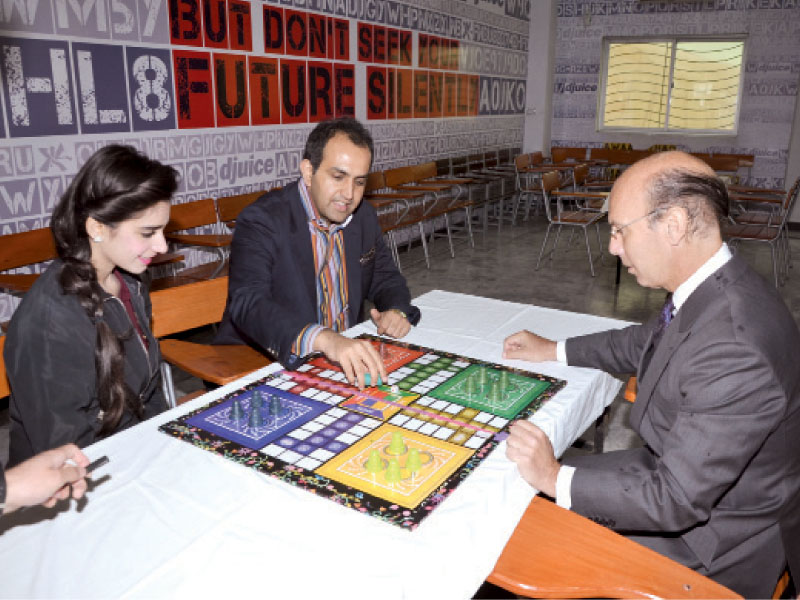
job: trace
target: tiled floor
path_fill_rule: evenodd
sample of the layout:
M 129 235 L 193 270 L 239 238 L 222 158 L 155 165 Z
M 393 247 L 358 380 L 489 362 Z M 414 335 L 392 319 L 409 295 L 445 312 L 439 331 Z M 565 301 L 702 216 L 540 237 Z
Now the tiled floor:
M 624 272 L 619 286 L 614 283 L 616 259 L 606 254 L 601 262 L 596 264 L 597 277 L 590 276 L 583 238 L 576 236 L 570 245 L 567 235 L 562 237 L 558 251 L 552 262 L 544 261 L 540 270 L 533 270 L 546 227 L 542 219 L 532 217 L 530 221 L 515 226 L 505 223 L 501 230 L 493 225 L 485 235 L 480 233 L 475 236 L 475 248 L 469 247 L 464 240 L 457 241 L 455 259 L 450 258 L 445 240 L 437 240 L 433 250 L 431 268 L 426 270 L 422 257 L 421 247 L 417 244 L 408 252 L 401 250 L 401 261 L 412 295 L 417 296 L 434 288 L 634 321 L 644 320 L 659 310 L 664 300 L 664 291 L 639 288 L 633 277 Z M 606 449 L 625 448 L 635 443 L 635 434 L 626 427 L 626 416 L 630 405 L 619 399 L 612 407 L 610 425 L 605 444 Z M 781 288 L 781 292 L 796 321 L 800 323 L 800 275 L 795 269 L 786 285 Z M 771 266 L 768 246 L 744 246 L 740 252 L 766 277 L 771 279 Z M 197 378 L 175 373 L 176 384 L 183 394 L 201 387 Z M 7 448 L 7 411 L 0 412 L 0 458 L 5 459 Z M 791 244 L 796 256 L 800 255 L 800 239 L 792 239 Z M 607 243 L 607 234 L 604 230 L 602 239 Z M 591 440 L 591 430 L 584 437 Z

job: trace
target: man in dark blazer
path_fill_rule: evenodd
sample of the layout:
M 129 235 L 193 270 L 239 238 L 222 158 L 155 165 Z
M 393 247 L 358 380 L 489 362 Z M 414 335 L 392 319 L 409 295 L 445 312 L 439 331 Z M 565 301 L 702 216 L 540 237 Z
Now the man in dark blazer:
M 504 357 L 536 361 L 561 359 L 572 365 L 598 368 L 615 373 L 637 373 L 640 388 L 630 416 L 631 426 L 641 436 L 644 447 L 576 458 L 560 465 L 545 434 L 529 422 L 516 422 L 508 439 L 507 456 L 518 464 L 521 475 L 534 487 L 556 498 L 557 503 L 618 531 L 710 577 L 749 598 L 769 597 L 787 561 L 796 581 L 800 573 L 800 435 L 800 371 L 797 360 L 800 338 L 797 326 L 775 288 L 752 271 L 738 255 L 733 257 L 721 238 L 719 221 L 727 212 L 727 190 L 704 162 L 680 152 L 657 154 L 632 166 L 616 183 L 609 198 L 610 252 L 618 256 L 642 286 L 667 290 L 671 294 L 661 315 L 642 325 L 554 342 L 523 330 L 504 342 Z
M 375 304 L 370 314 L 380 334 L 401 338 L 419 321 L 420 311 L 412 305 L 405 279 L 398 271 L 385 244 L 374 208 L 362 199 L 374 151 L 370 133 L 353 118 L 321 122 L 308 137 L 301 165 L 301 178 L 293 184 L 263 195 L 238 216 L 232 245 L 229 291 L 224 317 L 214 342 L 218 344 L 248 344 L 275 358 L 290 370 L 299 367 L 311 354 L 319 352 L 342 367 L 349 381 L 363 387 L 368 373 L 373 384 L 379 377 L 386 381 L 386 373 L 379 354 L 370 343 L 341 336 L 339 332 L 363 320 L 362 308 L 365 298 Z

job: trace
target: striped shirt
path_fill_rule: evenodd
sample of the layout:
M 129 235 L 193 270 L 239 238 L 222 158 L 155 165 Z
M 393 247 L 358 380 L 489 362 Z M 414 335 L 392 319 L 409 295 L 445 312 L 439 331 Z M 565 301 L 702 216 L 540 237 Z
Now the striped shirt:
M 314 260 L 317 307 L 317 323 L 310 323 L 302 329 L 295 340 L 292 349 L 293 353 L 299 356 L 306 356 L 312 352 L 314 340 L 326 328 L 340 333 L 349 327 L 347 274 L 343 236 L 343 230 L 352 219 L 352 214 L 342 224 L 332 224 L 319 214 L 310 197 L 306 186 L 301 177 L 298 183 L 301 201 L 308 217 L 308 223 Z

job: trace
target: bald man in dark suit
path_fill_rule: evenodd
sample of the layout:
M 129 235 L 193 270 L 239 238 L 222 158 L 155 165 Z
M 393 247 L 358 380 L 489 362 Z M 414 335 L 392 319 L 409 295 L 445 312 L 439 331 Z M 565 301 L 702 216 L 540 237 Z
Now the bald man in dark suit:
M 637 373 L 640 388 L 629 421 L 645 444 L 640 448 L 582 457 L 560 465 L 544 432 L 526 421 L 512 425 L 507 452 L 530 485 L 556 498 L 559 504 L 621 532 L 750 598 L 769 597 L 787 561 L 796 581 L 800 573 L 800 373 L 797 358 L 800 340 L 797 326 L 775 288 L 756 274 L 722 242 L 719 223 L 727 212 L 727 192 L 713 171 L 703 162 L 687 154 L 672 152 L 655 155 L 632 166 L 616 183 L 609 201 L 610 247 L 642 286 L 667 290 L 670 294 L 661 315 L 642 325 L 555 342 L 523 330 L 505 339 L 504 357 L 536 361 L 561 359 L 571 365 L 599 368 L 614 373 Z

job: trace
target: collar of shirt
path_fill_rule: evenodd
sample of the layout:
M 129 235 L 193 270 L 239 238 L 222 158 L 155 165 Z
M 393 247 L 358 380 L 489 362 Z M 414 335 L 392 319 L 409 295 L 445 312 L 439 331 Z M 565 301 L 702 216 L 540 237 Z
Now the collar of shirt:
M 694 273 L 675 290 L 672 296 L 673 303 L 675 307 L 674 314 L 677 314 L 683 304 L 697 287 L 732 258 L 732 254 L 727 244 L 723 242 L 719 250 Z
M 346 227 L 352 219 L 353 215 L 349 215 L 343 223 L 339 224 L 332 224 L 319 213 L 310 197 L 307 187 L 301 177 L 298 181 L 298 187 L 301 198 L 301 202 L 308 218 L 308 221 L 313 224 L 319 229 L 333 233 Z

